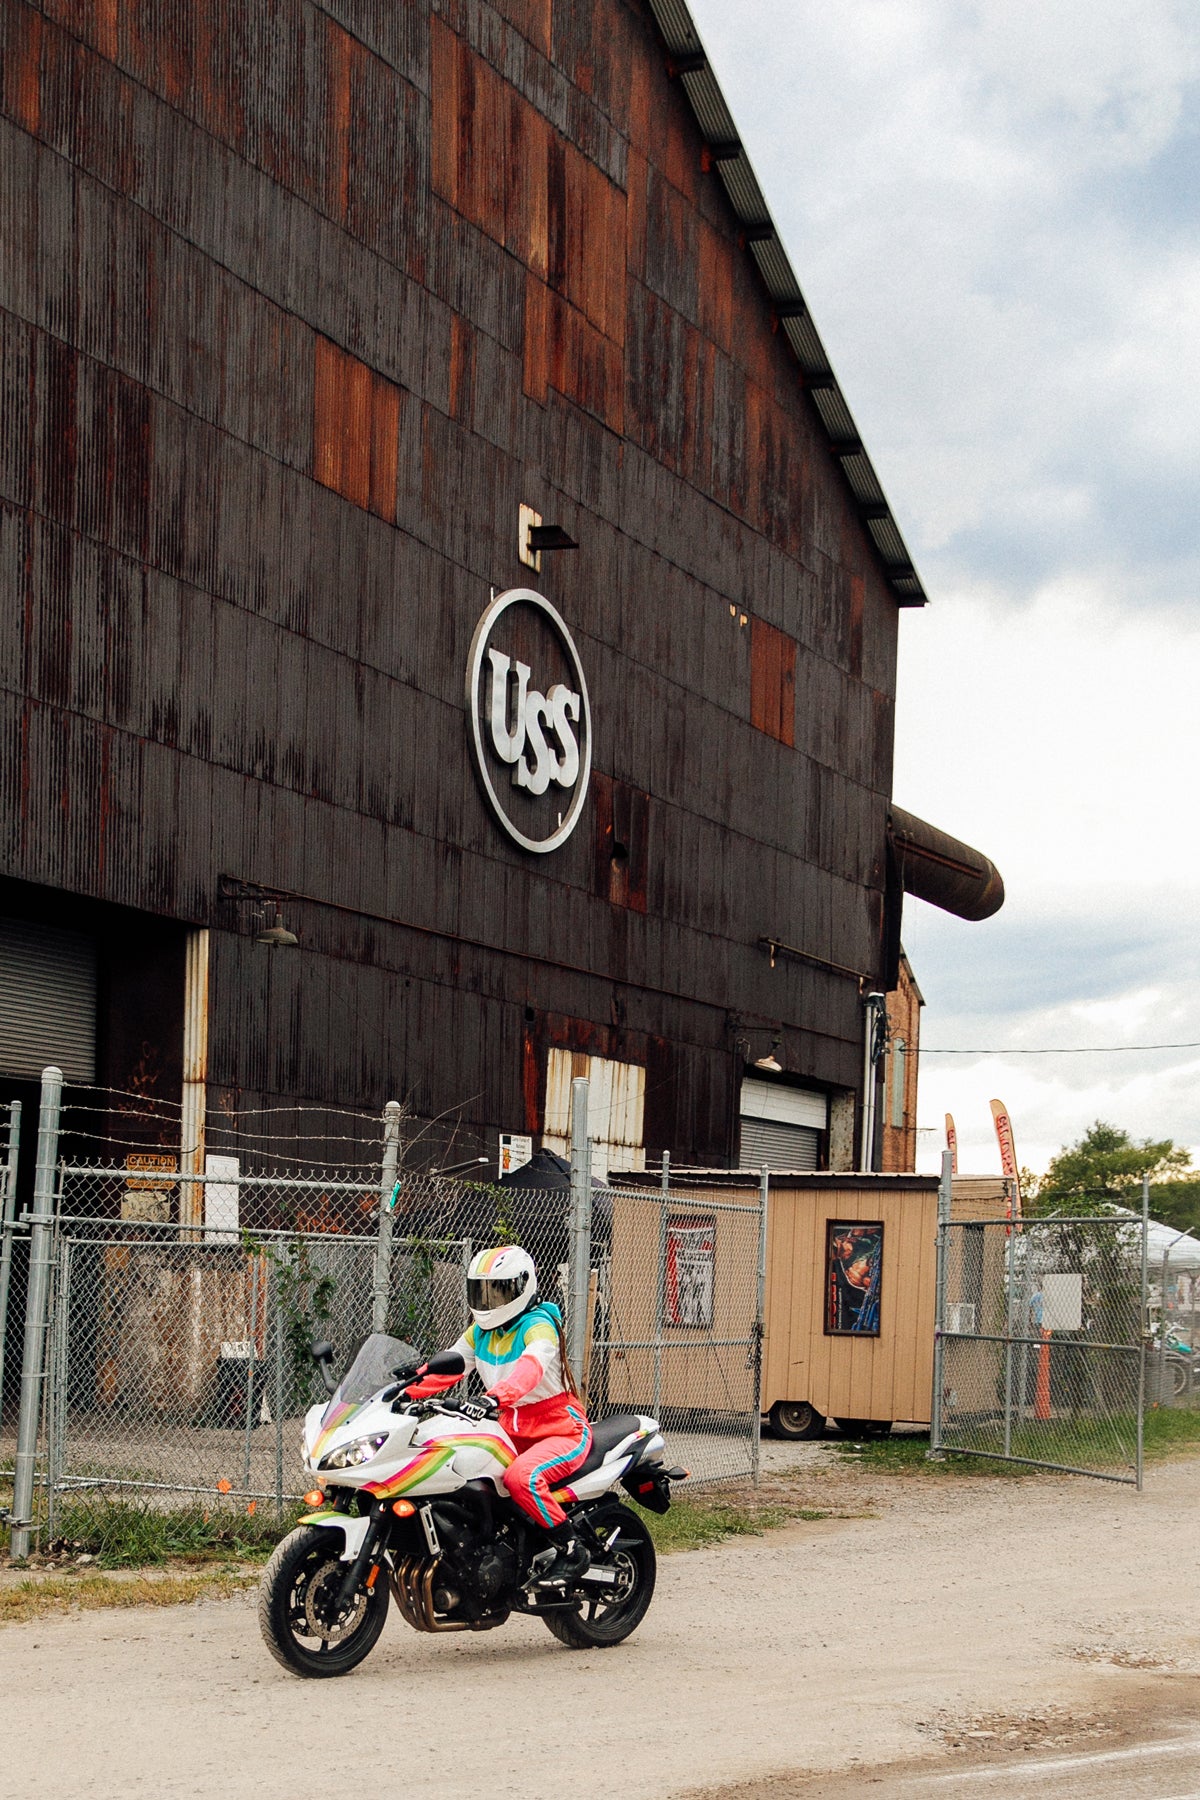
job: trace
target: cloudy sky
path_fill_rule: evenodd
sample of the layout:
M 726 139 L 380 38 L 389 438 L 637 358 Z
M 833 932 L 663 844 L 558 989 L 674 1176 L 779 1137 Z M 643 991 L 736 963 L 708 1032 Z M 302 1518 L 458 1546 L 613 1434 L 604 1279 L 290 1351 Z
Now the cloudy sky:
M 935 1167 L 945 1111 L 956 1115 L 964 1168 L 999 1168 L 987 1101 L 996 1094 L 1011 1108 L 1021 1161 L 1036 1169 L 1097 1117 L 1200 1149 L 1200 1050 L 1032 1056 L 1017 1051 L 1200 1041 L 1200 804 L 1200 239 L 1200 10 L 1185 0 L 761 0 L 692 0 L 695 16 L 840 379 L 931 598 L 927 610 L 904 613 L 895 793 L 899 803 L 991 854 L 1006 879 L 1008 902 L 995 920 L 973 926 L 910 900 L 904 936 L 927 1002 L 923 1030 L 921 1167 Z M 988 1057 L 929 1055 L 933 1048 L 1002 1050 Z

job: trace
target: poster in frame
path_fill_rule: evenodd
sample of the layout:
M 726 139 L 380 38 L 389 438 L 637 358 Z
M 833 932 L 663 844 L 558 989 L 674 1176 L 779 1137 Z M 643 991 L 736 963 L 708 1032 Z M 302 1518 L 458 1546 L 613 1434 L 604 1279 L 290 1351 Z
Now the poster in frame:
M 664 1323 L 669 1326 L 710 1330 L 713 1323 L 713 1302 L 715 1243 L 715 1218 L 711 1215 L 670 1215 L 666 1223 L 664 1286 Z
M 882 1263 L 884 1226 L 882 1222 L 828 1220 L 827 1225 L 825 1335 L 879 1336 Z

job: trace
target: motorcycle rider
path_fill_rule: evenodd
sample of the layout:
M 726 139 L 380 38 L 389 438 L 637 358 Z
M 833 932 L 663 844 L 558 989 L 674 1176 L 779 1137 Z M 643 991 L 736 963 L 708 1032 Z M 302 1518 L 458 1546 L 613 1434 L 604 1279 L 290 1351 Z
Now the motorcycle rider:
M 548 1532 L 555 1553 L 539 1552 L 532 1565 L 540 1584 L 568 1584 L 585 1572 L 591 1559 L 553 1493 L 581 1466 L 591 1449 L 592 1432 L 567 1359 L 559 1307 L 538 1296 L 536 1267 L 530 1255 L 518 1245 L 507 1245 L 482 1251 L 474 1257 L 467 1272 L 467 1300 L 473 1321 L 447 1354 L 458 1354 L 463 1370 L 449 1374 L 428 1374 L 424 1364 L 406 1393 L 417 1399 L 449 1390 L 474 1369 L 500 1408 L 500 1422 L 519 1452 L 503 1476 L 508 1493 L 525 1515 Z

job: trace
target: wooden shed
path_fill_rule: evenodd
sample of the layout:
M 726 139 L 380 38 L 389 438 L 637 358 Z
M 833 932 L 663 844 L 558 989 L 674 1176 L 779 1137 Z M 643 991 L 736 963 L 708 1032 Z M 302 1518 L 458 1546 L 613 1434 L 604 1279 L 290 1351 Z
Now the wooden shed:
M 827 1418 L 849 1424 L 856 1433 L 882 1429 L 897 1421 L 927 1424 L 930 1420 L 936 1292 L 937 1178 L 920 1174 L 772 1174 L 769 1189 L 761 1407 L 778 1437 L 801 1438 L 821 1436 Z M 749 1253 L 758 1231 L 734 1204 L 755 1200 L 758 1177 L 745 1172 L 708 1173 L 670 1192 L 669 1231 L 711 1232 L 711 1293 L 704 1323 L 686 1323 L 654 1333 L 654 1286 L 645 1280 L 657 1254 L 649 1241 L 651 1208 L 632 1195 L 615 1198 L 611 1274 L 613 1306 L 636 1349 L 626 1353 L 621 1386 L 648 1399 L 653 1384 L 664 1410 L 719 1406 L 726 1392 L 732 1400 L 746 1388 L 744 1339 L 756 1312 L 757 1258 Z M 1006 1183 L 999 1178 L 955 1178 L 955 1220 L 999 1217 L 1006 1206 Z

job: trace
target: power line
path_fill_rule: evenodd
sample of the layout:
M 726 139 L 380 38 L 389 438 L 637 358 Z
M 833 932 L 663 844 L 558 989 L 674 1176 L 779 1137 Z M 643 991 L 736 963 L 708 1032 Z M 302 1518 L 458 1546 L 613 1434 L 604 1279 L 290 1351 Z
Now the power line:
M 964 1049 L 919 1046 L 919 1055 L 994 1056 L 1021 1056 L 1107 1054 L 1122 1054 L 1138 1052 L 1200 1049 L 1200 1042 L 1184 1042 L 1111 1046 L 1052 1047 L 1029 1048 L 1003 1047 Z

